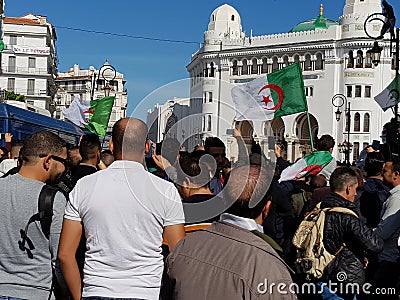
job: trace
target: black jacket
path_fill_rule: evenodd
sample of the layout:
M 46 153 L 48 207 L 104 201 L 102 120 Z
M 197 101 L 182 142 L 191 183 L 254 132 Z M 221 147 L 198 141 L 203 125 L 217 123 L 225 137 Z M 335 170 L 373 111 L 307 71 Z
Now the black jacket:
M 334 282 L 353 283 L 363 284 L 365 280 L 364 267 L 364 261 L 365 253 L 379 253 L 383 248 L 383 241 L 370 229 L 366 227 L 360 219 L 352 215 L 338 212 L 328 212 L 326 215 L 324 231 L 324 244 L 327 250 L 332 254 L 336 253 L 345 242 L 347 248 L 344 248 L 328 266 L 325 270 L 325 279 Z M 345 199 L 336 193 L 332 193 L 323 200 L 321 204 L 321 208 L 334 207 L 344 207 L 356 212 L 355 204 Z
M 367 178 L 365 184 L 359 188 L 359 195 L 360 209 L 361 213 L 366 219 L 366 225 L 370 228 L 374 228 L 378 226 L 381 216 L 382 208 L 384 203 L 390 195 L 390 189 L 383 184 L 383 181 L 375 178 Z

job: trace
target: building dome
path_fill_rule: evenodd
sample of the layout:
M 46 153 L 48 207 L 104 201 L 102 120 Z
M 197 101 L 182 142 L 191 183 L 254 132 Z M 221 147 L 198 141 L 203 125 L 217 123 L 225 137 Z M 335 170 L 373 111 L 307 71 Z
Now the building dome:
M 237 25 L 233 27 L 240 27 L 240 31 L 241 29 L 241 21 L 240 16 L 236 9 L 231 6 L 227 4 L 224 4 L 213 11 L 210 17 L 210 21 L 208 26 L 208 30 L 218 30 L 220 29 L 218 25 L 220 24 L 224 24 L 235 25 Z M 226 26 L 225 28 L 220 28 L 225 30 L 226 30 Z
M 289 32 L 294 32 L 309 31 L 319 29 L 326 29 L 334 25 L 339 25 L 339 23 L 335 21 L 328 19 L 323 16 L 323 7 L 321 3 L 320 8 L 320 14 L 317 18 L 310 20 L 302 22 L 294 26 Z

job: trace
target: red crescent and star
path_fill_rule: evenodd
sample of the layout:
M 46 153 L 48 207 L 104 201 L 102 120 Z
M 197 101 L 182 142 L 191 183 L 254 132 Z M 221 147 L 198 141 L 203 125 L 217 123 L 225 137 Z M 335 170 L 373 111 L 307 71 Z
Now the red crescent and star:
M 281 87 L 277 85 L 273 84 L 267 84 L 259 90 L 258 94 L 259 94 L 264 90 L 268 88 L 272 89 L 273 90 L 278 94 L 279 99 L 278 103 L 274 106 L 270 108 L 264 107 L 264 109 L 269 110 L 276 110 L 280 108 L 282 104 L 284 98 L 283 93 L 283 91 Z M 270 95 L 266 97 L 267 96 L 262 95 L 263 99 L 261 102 L 263 102 L 265 105 L 266 107 L 271 101 L 273 104 L 273 100 L 272 100 Z

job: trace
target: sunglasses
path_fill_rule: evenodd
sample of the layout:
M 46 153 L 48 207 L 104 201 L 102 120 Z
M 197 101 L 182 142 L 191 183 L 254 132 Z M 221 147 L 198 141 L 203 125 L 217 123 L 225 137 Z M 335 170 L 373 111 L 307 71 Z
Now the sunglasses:
M 69 166 L 69 162 L 68 160 L 58 156 L 54 155 L 50 155 L 50 159 L 51 158 L 61 163 L 67 168 Z M 43 154 L 39 155 L 39 158 L 43 158 L 47 156 L 46 154 Z

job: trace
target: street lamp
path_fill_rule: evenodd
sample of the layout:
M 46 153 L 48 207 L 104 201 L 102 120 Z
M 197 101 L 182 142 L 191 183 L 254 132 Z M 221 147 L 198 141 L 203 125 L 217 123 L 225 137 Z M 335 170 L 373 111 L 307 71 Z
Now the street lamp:
M 384 8 L 382 13 L 375 13 L 367 17 L 364 24 L 364 31 L 368 37 L 375 40 L 373 48 L 370 50 L 372 57 L 372 61 L 376 67 L 380 62 L 380 55 L 383 49 L 378 43 L 378 40 L 382 40 L 387 32 L 390 32 L 390 54 L 392 57 L 392 63 L 395 67 L 395 76 L 399 76 L 399 48 L 400 28 L 395 28 L 396 18 L 392 6 L 385 1 L 382 2 Z M 392 99 L 396 99 L 396 103 L 394 106 L 394 116 L 393 125 L 391 129 L 395 138 L 392 142 L 388 142 L 390 148 L 392 148 L 391 155 L 393 150 L 399 156 L 399 135 L 398 131 L 399 127 L 398 109 L 399 97 L 399 91 L 395 89 L 389 92 L 389 94 Z M 374 27 L 376 27 L 377 23 L 381 23 L 382 25 L 379 35 L 373 35 Z
M 98 73 L 94 72 L 92 76 L 92 83 L 91 100 L 95 99 L 94 98 L 94 90 L 98 87 L 102 80 L 104 81 L 104 88 L 103 88 L 105 96 L 108 97 L 110 94 L 111 88 L 109 84 L 109 82 L 114 80 L 116 76 L 116 69 L 106 60 L 104 64 L 102 66 L 98 71 Z M 97 81 L 96 79 L 97 76 Z
M 350 112 L 350 101 L 348 102 L 346 97 L 342 94 L 335 94 L 332 98 L 332 105 L 337 108 L 336 112 L 335 113 L 335 117 L 337 121 L 340 121 L 341 115 L 340 107 L 341 108 L 344 104 L 345 109 L 346 121 L 347 137 L 347 141 L 345 140 L 342 144 L 338 144 L 338 148 L 340 153 L 345 153 L 345 162 L 347 166 L 350 166 L 350 153 L 352 150 L 352 145 L 350 142 L 350 125 L 351 121 Z

